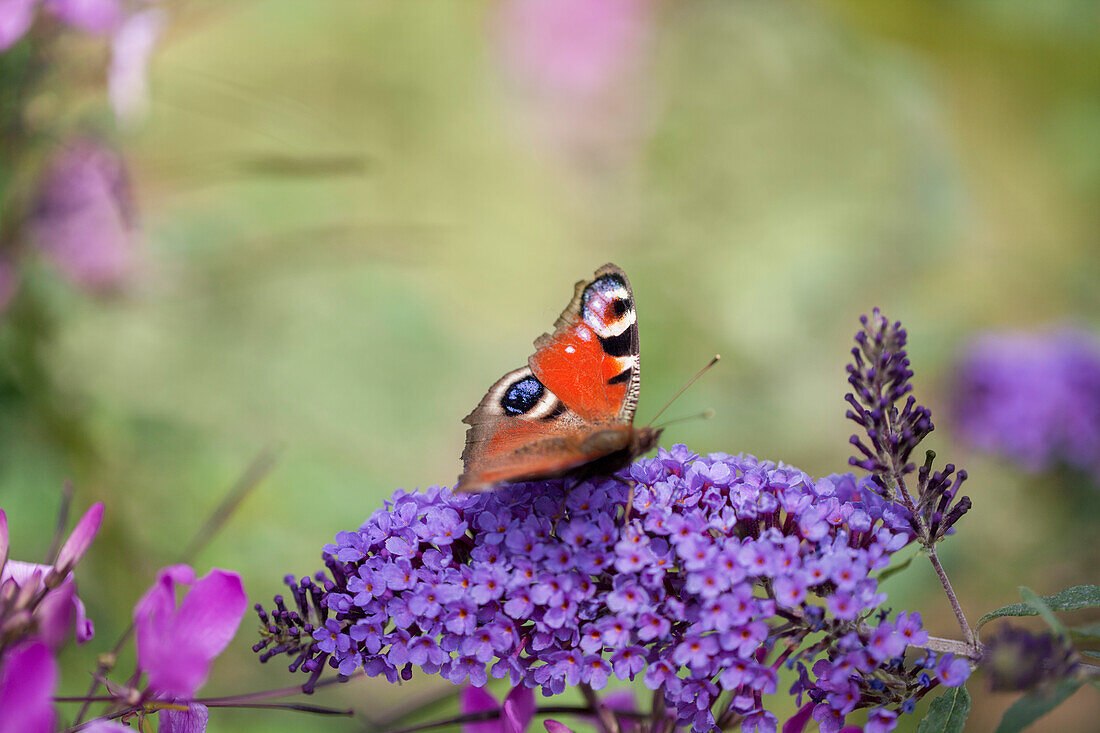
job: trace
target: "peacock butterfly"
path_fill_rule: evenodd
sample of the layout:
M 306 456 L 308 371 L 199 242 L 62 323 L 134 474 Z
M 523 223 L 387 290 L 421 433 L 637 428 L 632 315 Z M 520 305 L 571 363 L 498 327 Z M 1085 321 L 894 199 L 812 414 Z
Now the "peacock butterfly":
M 496 484 L 573 475 L 588 476 L 614 472 L 655 446 L 663 429 L 633 426 L 640 385 L 640 355 L 638 329 L 632 292 L 625 273 L 612 263 L 598 269 L 591 280 L 578 281 L 571 301 L 554 324 L 554 332 L 539 336 L 527 365 L 506 374 L 492 386 L 475 410 L 462 421 L 469 426 L 462 458 L 465 467 L 455 491 L 484 491 Z

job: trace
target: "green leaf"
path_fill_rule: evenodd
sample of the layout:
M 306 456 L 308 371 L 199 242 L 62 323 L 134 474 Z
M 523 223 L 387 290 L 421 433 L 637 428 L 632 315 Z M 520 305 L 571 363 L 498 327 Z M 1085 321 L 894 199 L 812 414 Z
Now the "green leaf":
M 971 708 L 971 699 L 965 687 L 961 686 L 956 688 L 950 688 L 932 702 L 927 714 L 920 722 L 916 733 L 962 733 L 966 720 Z
M 1073 679 L 1065 679 L 1050 689 L 1033 691 L 1022 696 L 1006 711 L 995 733 L 1015 733 L 1023 730 L 1035 721 L 1058 706 L 1074 693 L 1083 684 L 1081 680 Z
M 1020 589 L 1021 595 L 1026 603 L 1058 634 L 1064 637 L 1068 635 L 1068 629 L 1054 614 L 1051 608 L 1047 605 L 1045 601 L 1028 588 L 1021 586 Z
M 1083 585 L 1068 588 L 1054 595 L 1040 598 L 1051 611 L 1065 611 L 1100 606 L 1100 586 L 1092 585 Z M 1038 615 L 1037 611 L 1027 603 L 1017 603 L 1005 606 L 986 614 L 980 618 L 977 624 L 979 628 L 992 619 L 1008 616 L 1031 616 Z
M 910 555 L 908 558 L 896 565 L 887 568 L 880 573 L 877 577 L 877 581 L 880 583 L 892 576 L 906 569 L 914 559 L 915 555 Z
M 1095 658 L 1100 659 L 1100 651 L 1086 650 L 1079 650 L 1080 654 Z

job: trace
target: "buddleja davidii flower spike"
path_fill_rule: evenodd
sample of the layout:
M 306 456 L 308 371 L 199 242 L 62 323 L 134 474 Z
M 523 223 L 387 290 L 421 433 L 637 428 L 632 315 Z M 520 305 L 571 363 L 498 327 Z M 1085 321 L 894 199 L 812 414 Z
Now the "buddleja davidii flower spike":
M 853 363 L 848 366 L 848 381 L 855 393 L 846 394 L 846 400 L 852 408 L 846 416 L 865 429 L 866 440 L 854 434 L 850 440 L 864 458 L 850 458 L 850 464 L 867 470 L 887 498 L 895 498 L 895 492 L 900 489 L 896 476 L 912 472 L 916 467 L 908 462 L 913 450 L 933 429 L 930 411 L 915 402 L 910 381 L 913 375 L 906 350 L 907 334 L 899 322 L 889 322 L 876 307 L 870 316 L 861 316 L 862 329 L 854 336 L 857 344 L 852 350 Z M 896 403 L 906 397 L 904 406 L 899 410 Z
M 791 466 L 718 453 L 701 457 L 680 445 L 635 463 L 619 475 L 635 482 L 632 521 L 622 523 L 627 487 L 609 477 L 585 481 L 566 492 L 560 479 L 503 487 L 489 494 L 457 496 L 439 487 L 420 493 L 399 492 L 354 532 L 342 532 L 324 551 L 328 574 L 289 582 L 296 610 L 277 597 L 273 611 L 260 608 L 262 660 L 286 653 L 313 686 L 325 666 L 346 677 L 358 670 L 393 681 L 410 678 L 416 668 L 457 683 L 484 685 L 491 676 L 554 696 L 575 685 L 601 690 L 613 678 L 639 681 L 658 693 L 670 722 L 702 731 L 738 720 L 766 730 L 779 722 L 762 700 L 777 691 L 780 666 L 801 670 L 795 695 L 810 697 L 821 720 L 840 722 L 856 708 L 873 707 L 884 720 L 907 710 L 915 696 L 937 684 L 959 684 L 959 666 L 948 660 L 905 662 L 904 650 L 926 639 L 917 615 L 883 613 L 874 572 L 889 565 L 891 555 L 913 540 L 909 510 L 882 497 L 872 482 L 845 475 L 816 480 Z
M 912 393 L 911 379 L 914 375 L 906 350 L 907 334 L 899 322 L 890 322 L 876 307 L 870 316 L 861 316 L 862 329 L 855 335 L 856 345 L 852 350 L 853 361 L 847 368 L 848 380 L 854 391 L 845 396 L 851 408 L 845 415 L 864 429 L 864 436 L 854 435 L 849 439 L 861 455 L 850 458 L 849 463 L 870 472 L 872 480 L 885 498 L 898 500 L 910 510 L 913 529 L 923 545 L 930 546 L 951 532 L 955 524 L 972 506 L 968 496 L 958 496 L 958 490 L 968 475 L 949 464 L 941 471 L 932 471 L 933 452 L 927 452 L 925 461 L 917 473 L 916 499 L 909 490 L 906 477 L 918 469 L 910 460 L 915 449 L 934 429 L 930 410 L 917 403 Z M 899 408 L 898 404 L 904 397 L 904 404 Z

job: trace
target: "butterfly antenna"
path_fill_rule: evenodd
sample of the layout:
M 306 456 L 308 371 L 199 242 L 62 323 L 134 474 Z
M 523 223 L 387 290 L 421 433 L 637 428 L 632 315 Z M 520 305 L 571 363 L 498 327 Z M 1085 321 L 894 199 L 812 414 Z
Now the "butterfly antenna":
M 673 396 L 650 420 L 649 425 L 651 426 L 656 419 L 668 409 L 677 398 L 678 398 L 704 374 L 720 360 L 720 355 L 716 354 L 712 360 L 697 373 L 678 391 Z
M 707 420 L 712 419 L 717 414 L 713 408 L 709 408 L 699 413 L 673 419 L 653 427 L 656 429 L 663 429 L 667 426 L 692 420 L 700 419 Z

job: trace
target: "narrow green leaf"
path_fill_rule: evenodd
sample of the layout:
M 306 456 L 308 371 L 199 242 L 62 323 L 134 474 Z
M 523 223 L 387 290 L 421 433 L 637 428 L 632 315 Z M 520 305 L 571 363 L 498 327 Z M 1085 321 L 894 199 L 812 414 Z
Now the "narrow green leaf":
M 1065 611 L 1100 606 L 1100 586 L 1092 585 L 1083 585 L 1068 588 L 1054 595 L 1042 597 L 1042 600 L 1051 611 Z M 1037 611 L 1027 603 L 1016 603 L 1002 607 L 982 616 L 976 624 L 979 628 L 992 619 L 1008 616 L 1032 616 L 1037 615 Z
M 896 565 L 887 568 L 880 573 L 877 577 L 879 583 L 906 569 L 911 563 L 916 555 L 910 555 L 908 558 Z
M 1100 651 L 1086 650 L 1079 650 L 1079 653 L 1087 656 L 1095 658 L 1100 659 Z
M 995 733 L 1013 733 L 1024 730 L 1035 721 L 1058 706 L 1073 694 L 1083 684 L 1081 680 L 1075 679 L 1065 679 L 1050 689 L 1033 691 L 1022 696 L 1006 711 Z
M 1020 591 L 1022 597 L 1027 604 L 1059 635 L 1064 636 L 1068 635 L 1068 629 L 1054 614 L 1052 610 L 1046 603 L 1046 602 L 1027 587 L 1021 586 Z
M 965 687 L 960 686 L 956 688 L 949 688 L 932 702 L 927 714 L 920 722 L 916 733 L 961 733 L 964 729 L 966 720 L 971 708 L 971 699 Z

